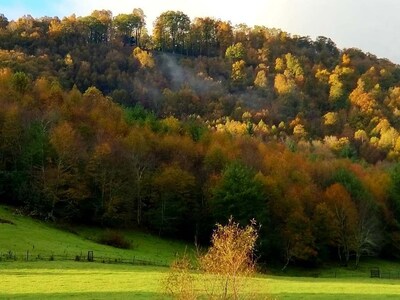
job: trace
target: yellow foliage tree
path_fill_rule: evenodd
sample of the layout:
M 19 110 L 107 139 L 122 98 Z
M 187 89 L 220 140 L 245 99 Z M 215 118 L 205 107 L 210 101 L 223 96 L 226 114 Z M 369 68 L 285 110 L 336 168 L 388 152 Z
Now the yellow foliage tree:
M 232 64 L 232 69 L 231 78 L 234 83 L 239 84 L 243 83 L 244 82 L 246 78 L 245 66 L 245 62 L 244 60 L 240 60 L 235 62 Z
M 328 112 L 323 116 L 324 120 L 324 125 L 328 126 L 332 126 L 336 124 L 338 120 L 338 113 L 336 112 Z
M 259 70 L 254 81 L 254 85 L 259 88 L 266 88 L 268 83 L 267 75 L 265 70 Z
M 166 278 L 164 286 L 167 290 L 168 294 L 172 296 L 176 299 L 196 299 L 201 298 L 206 294 L 206 299 L 242 299 L 247 298 L 246 295 L 250 296 L 248 291 L 244 291 L 245 284 L 245 279 L 253 275 L 255 271 L 255 264 L 254 253 L 256 241 L 258 237 L 258 231 L 256 223 L 253 219 L 250 224 L 243 228 L 230 217 L 227 225 L 218 224 L 212 235 L 211 242 L 211 246 L 205 254 L 198 257 L 198 262 L 203 275 L 199 275 L 204 289 L 200 289 L 193 276 L 191 275 L 189 270 L 191 266 L 190 261 L 186 256 L 177 260 L 172 264 L 171 269 Z
M 361 112 L 367 115 L 371 115 L 377 106 L 376 100 L 374 99 L 372 94 L 365 91 L 365 83 L 360 78 L 358 81 L 357 88 L 351 93 L 349 97 L 352 105 L 353 105 L 359 108 Z
M 253 219 L 249 225 L 242 229 L 231 217 L 226 225 L 217 224 L 217 228 L 215 229 L 211 239 L 211 246 L 205 255 L 200 258 L 200 265 L 202 270 L 207 274 L 213 274 L 212 279 L 216 285 L 217 290 L 211 289 L 207 291 L 213 297 L 217 297 L 223 299 L 239 299 L 243 285 L 243 279 L 252 275 L 255 270 L 254 250 L 258 234 L 255 221 Z
M 133 55 L 139 62 L 142 68 L 152 68 L 155 66 L 155 62 L 153 57 L 152 54 L 146 51 L 145 51 L 138 47 L 136 47 L 133 51 Z

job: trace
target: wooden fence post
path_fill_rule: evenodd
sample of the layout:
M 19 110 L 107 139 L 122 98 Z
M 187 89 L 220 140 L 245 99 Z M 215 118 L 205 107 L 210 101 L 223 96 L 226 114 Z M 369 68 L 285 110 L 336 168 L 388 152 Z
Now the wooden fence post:
M 94 260 L 94 258 L 93 251 L 88 251 L 87 259 L 89 262 L 93 262 Z

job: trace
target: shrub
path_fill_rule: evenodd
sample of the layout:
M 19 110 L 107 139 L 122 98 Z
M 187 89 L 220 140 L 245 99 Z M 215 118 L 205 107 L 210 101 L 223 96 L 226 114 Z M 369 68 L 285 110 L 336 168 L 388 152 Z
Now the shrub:
M 258 229 L 254 220 L 250 224 L 243 228 L 231 218 L 225 226 L 218 224 L 211 237 L 211 246 L 205 254 L 200 254 L 197 259 L 200 269 L 197 277 L 191 273 L 191 263 L 189 258 L 185 255 L 181 258 L 177 258 L 173 263 L 163 283 L 166 292 L 168 296 L 178 300 L 201 299 L 258 299 L 258 297 L 250 291 L 246 291 L 247 281 L 255 272 L 255 261 L 254 256 L 255 244 L 258 237 Z
M 183 300 L 193 300 L 197 299 L 195 284 L 194 276 L 192 275 L 190 270 L 192 266 L 189 258 L 185 253 L 183 257 L 179 257 L 173 262 L 171 266 L 170 271 L 167 276 L 163 282 L 163 286 L 167 296 L 171 297 L 172 299 Z
M 107 230 L 100 236 L 99 241 L 99 243 L 106 245 L 112 246 L 118 248 L 127 249 L 131 248 L 131 242 L 128 240 L 126 238 L 121 232 L 113 230 Z
M 15 223 L 9 220 L 0 218 L 0 223 L 5 224 L 15 225 Z

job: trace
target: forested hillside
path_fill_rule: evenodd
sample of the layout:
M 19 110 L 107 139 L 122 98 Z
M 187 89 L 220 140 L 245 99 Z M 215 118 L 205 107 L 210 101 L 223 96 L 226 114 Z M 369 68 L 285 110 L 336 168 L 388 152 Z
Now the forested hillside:
M 357 261 L 364 255 L 378 255 L 389 258 L 400 257 L 400 133 L 400 67 L 388 61 L 357 49 L 338 49 L 333 41 L 321 36 L 315 40 L 260 26 L 233 25 L 228 22 L 207 18 L 190 19 L 183 12 L 169 11 L 157 17 L 152 33 L 148 32 L 143 11 L 136 8 L 132 13 L 113 16 L 110 11 L 94 11 L 90 16 L 34 19 L 28 15 L 12 22 L 0 16 L 0 202 L 24 208 L 25 212 L 47 220 L 85 223 L 111 227 L 146 228 L 160 235 L 206 242 L 215 222 L 225 222 L 230 215 L 243 224 L 254 217 L 261 225 L 259 250 L 260 260 L 281 259 L 283 265 L 293 262 L 312 265 L 328 260 Z

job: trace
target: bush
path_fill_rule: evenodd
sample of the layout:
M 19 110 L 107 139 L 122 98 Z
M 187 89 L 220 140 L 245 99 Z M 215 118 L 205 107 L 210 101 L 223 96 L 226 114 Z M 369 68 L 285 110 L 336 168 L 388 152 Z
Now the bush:
M 5 224 L 15 225 L 15 223 L 9 220 L 0 218 L 0 223 Z
M 197 259 L 200 268 L 199 273 L 200 277 L 193 277 L 191 271 L 191 261 L 186 255 L 174 261 L 163 283 L 164 289 L 168 296 L 178 300 L 203 299 L 203 295 L 208 299 L 259 299 L 256 295 L 249 291 L 244 290 L 248 283 L 247 279 L 251 277 L 255 272 L 255 261 L 254 256 L 255 244 L 258 237 L 258 231 L 255 220 L 251 220 L 251 224 L 243 228 L 231 218 L 225 226 L 218 224 L 211 237 L 211 246 L 205 254 L 200 254 Z
M 112 230 L 107 230 L 100 236 L 99 241 L 99 243 L 106 245 L 112 246 L 118 248 L 127 249 L 131 248 L 131 242 L 120 232 Z

